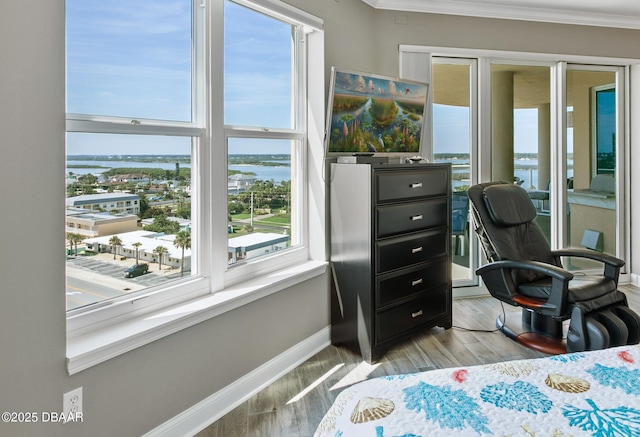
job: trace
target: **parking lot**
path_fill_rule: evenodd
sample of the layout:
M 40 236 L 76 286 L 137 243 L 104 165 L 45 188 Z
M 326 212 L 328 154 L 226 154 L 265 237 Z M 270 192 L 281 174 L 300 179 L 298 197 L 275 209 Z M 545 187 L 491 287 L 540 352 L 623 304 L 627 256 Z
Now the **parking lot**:
M 157 263 L 149 263 L 149 273 L 133 278 L 124 278 L 123 271 L 128 267 L 135 264 L 135 259 L 128 259 L 121 260 L 119 256 L 114 260 L 112 254 L 101 254 L 92 256 L 80 256 L 67 258 L 67 288 L 66 292 L 67 310 L 110 299 L 143 289 L 163 284 L 172 279 L 180 278 L 180 270 L 164 265 L 160 271 Z

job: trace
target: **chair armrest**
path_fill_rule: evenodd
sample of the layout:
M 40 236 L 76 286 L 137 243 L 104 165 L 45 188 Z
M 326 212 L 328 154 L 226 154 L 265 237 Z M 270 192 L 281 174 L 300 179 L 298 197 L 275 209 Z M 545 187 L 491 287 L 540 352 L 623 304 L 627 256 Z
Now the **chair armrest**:
M 476 275 L 481 275 L 491 294 L 496 298 L 515 306 L 522 306 L 522 301 L 517 301 L 518 289 L 509 272 L 514 269 L 529 270 L 548 276 L 552 279 L 551 294 L 545 303 L 544 299 L 535 307 L 540 313 L 557 317 L 562 316 L 566 308 L 569 282 L 575 275 L 559 267 L 545 263 L 534 261 L 517 261 L 503 260 L 490 263 L 476 270 Z
M 552 255 L 556 257 L 562 257 L 566 256 L 571 257 L 577 257 L 586 258 L 602 262 L 613 267 L 621 267 L 625 265 L 625 261 L 622 260 L 614 256 L 598 252 L 595 252 L 591 250 L 574 248 L 567 248 L 569 249 L 552 250 Z
M 571 248 L 565 249 L 553 250 L 552 254 L 559 263 L 559 257 L 574 257 L 585 258 L 601 262 L 604 264 L 604 270 L 603 275 L 608 278 L 613 279 L 617 284 L 621 268 L 625 265 L 625 261 L 611 255 L 606 254 L 585 249 Z
M 496 269 L 520 269 L 531 270 L 551 277 L 563 281 L 570 281 L 574 276 L 573 274 L 559 267 L 549 264 L 536 261 L 527 261 L 523 260 L 519 261 L 505 260 L 497 261 L 485 265 L 476 270 L 477 276 Z

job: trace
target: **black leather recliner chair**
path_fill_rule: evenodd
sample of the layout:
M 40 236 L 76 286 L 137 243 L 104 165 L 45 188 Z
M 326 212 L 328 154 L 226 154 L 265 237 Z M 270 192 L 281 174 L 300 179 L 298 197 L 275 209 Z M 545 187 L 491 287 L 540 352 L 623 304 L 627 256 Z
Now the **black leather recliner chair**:
M 552 354 L 601 349 L 626 344 L 637 344 L 640 340 L 640 317 L 628 307 L 625 294 L 617 290 L 619 273 L 624 261 L 612 256 L 584 249 L 551 250 L 548 242 L 535 222 L 536 210 L 526 191 L 519 186 L 505 182 L 490 182 L 473 186 L 468 190 L 474 226 L 489 264 L 483 266 L 476 271 L 482 278 L 492 296 L 511 305 L 522 307 L 521 317 L 506 314 L 498 317 L 497 327 L 509 337 L 530 348 Z M 600 261 L 604 267 L 603 276 L 575 275 L 563 269 L 560 257 L 580 257 Z M 564 320 L 569 320 L 565 339 L 566 324 Z

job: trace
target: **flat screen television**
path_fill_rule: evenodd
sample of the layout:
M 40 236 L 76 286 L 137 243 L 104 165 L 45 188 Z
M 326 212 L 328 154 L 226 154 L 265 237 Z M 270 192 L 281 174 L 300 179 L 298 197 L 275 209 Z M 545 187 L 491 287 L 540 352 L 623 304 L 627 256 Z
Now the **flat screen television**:
M 424 117 L 429 85 L 414 81 L 339 69 L 332 67 L 328 104 L 327 125 L 325 147 L 328 156 L 350 154 L 419 154 L 424 127 Z

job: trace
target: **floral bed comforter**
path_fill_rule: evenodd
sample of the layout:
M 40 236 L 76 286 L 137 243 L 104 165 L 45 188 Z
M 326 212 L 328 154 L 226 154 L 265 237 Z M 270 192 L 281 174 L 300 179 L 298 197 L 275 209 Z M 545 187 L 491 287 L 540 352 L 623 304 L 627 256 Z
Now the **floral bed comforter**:
M 357 383 L 340 393 L 316 430 L 315 437 L 340 437 L 517 436 L 559 437 L 578 436 L 640 436 L 640 346 L 622 346 L 604 350 L 561 355 L 545 358 L 506 362 L 478 366 L 435 370 L 421 373 L 383 377 Z

